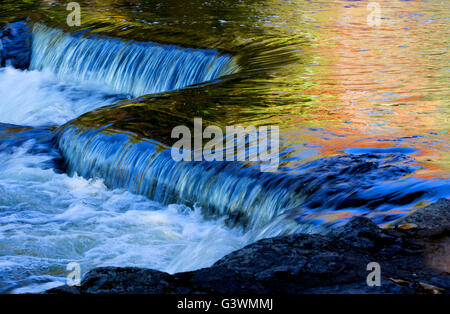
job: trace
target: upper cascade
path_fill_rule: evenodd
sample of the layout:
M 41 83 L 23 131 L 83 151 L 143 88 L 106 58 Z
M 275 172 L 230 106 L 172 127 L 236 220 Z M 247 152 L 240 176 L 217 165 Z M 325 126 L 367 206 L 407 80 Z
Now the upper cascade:
M 136 97 L 141 95 L 174 90 L 191 85 L 214 80 L 222 76 L 234 73 L 238 68 L 234 57 L 212 50 L 183 48 L 171 45 L 163 45 L 151 42 L 128 42 L 111 38 L 89 36 L 85 37 L 65 33 L 61 30 L 48 27 L 37 22 L 33 27 L 32 53 L 30 69 L 39 71 L 46 70 L 55 73 L 59 79 L 68 81 L 96 83 L 100 85 L 104 85 L 115 92 L 123 94 L 129 94 Z

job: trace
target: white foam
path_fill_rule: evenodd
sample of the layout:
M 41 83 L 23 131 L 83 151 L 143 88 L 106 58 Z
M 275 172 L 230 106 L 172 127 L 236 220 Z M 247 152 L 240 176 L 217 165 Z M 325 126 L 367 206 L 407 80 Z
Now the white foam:
M 42 169 L 37 166 L 51 157 L 44 155 L 32 155 L 27 152 L 27 144 L 15 150 L 13 154 L 0 153 L 0 160 L 4 161 L 0 166 L 0 247 L 2 251 L 0 258 L 0 291 L 7 291 L 16 293 L 37 292 L 64 282 L 67 272 L 65 268 L 69 262 L 79 262 L 83 273 L 97 266 L 131 266 L 152 268 L 173 273 L 207 267 L 226 254 L 247 244 L 249 238 L 239 230 L 227 228 L 221 220 L 205 220 L 198 209 L 192 210 L 183 205 L 175 205 L 163 206 L 144 197 L 121 190 L 108 190 L 101 181 L 68 176 L 64 174 L 58 174 L 50 169 Z
M 0 122 L 21 125 L 33 126 L 52 125 L 60 125 L 84 113 L 109 104 L 120 99 L 116 96 L 108 95 L 107 91 L 98 89 L 97 87 L 89 87 L 85 85 L 76 85 L 64 84 L 56 80 L 54 74 L 47 72 L 20 70 L 9 67 L 4 68 L 0 68 Z

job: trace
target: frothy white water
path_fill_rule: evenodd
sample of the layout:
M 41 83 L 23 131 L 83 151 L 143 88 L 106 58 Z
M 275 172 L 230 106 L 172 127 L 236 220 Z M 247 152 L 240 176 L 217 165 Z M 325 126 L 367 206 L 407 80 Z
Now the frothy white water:
M 59 125 L 77 117 L 84 113 L 109 104 L 120 99 L 120 97 L 108 93 L 107 91 L 99 89 L 98 86 L 75 85 L 65 84 L 58 82 L 54 74 L 49 72 L 31 71 L 24 71 L 8 67 L 6 68 L 0 68 L 0 122 L 21 125 L 33 126 L 52 125 Z
M 101 181 L 86 180 L 80 177 L 70 177 L 65 174 L 58 174 L 50 169 L 42 169 L 38 166 L 52 157 L 45 155 L 32 155 L 28 153 L 29 142 L 11 153 L 0 153 L 0 211 L 0 291 L 18 293 L 41 291 L 65 283 L 66 265 L 70 262 L 79 262 L 83 273 L 97 266 L 131 266 L 152 268 L 172 273 L 207 267 L 223 256 L 247 244 L 250 238 L 237 229 L 228 229 L 221 220 L 205 220 L 198 209 L 193 210 L 183 205 L 174 204 L 165 206 L 138 195 L 121 190 L 108 190 Z

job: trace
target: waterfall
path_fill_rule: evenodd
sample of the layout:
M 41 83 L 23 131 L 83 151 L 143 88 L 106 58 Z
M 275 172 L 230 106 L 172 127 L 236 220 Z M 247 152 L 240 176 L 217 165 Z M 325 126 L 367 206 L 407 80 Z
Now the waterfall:
M 150 139 L 138 139 L 131 133 L 106 132 L 108 125 L 98 129 L 83 128 L 76 121 L 60 128 L 57 134 L 57 144 L 66 162 L 69 175 L 77 174 L 87 178 L 102 179 L 109 188 L 120 188 L 164 204 L 180 203 L 200 206 L 206 216 L 227 217 L 231 224 L 238 223 L 250 230 L 260 230 L 271 235 L 296 232 L 306 226 L 329 226 L 355 215 L 369 215 L 375 222 L 382 224 L 398 219 L 410 210 L 411 203 L 438 197 L 445 188 L 443 183 L 426 183 L 409 176 L 417 169 L 410 165 L 411 159 L 403 153 L 383 153 L 351 154 L 320 159 L 296 169 L 281 170 L 277 172 L 261 172 L 259 167 L 243 162 L 177 162 L 173 160 L 169 148 Z M 50 71 L 60 79 L 83 83 L 92 82 L 105 85 L 116 92 L 135 95 L 171 90 L 197 83 L 213 80 L 237 70 L 234 58 L 215 51 L 191 49 L 147 43 L 125 42 L 116 39 L 66 34 L 60 30 L 49 28 L 41 24 L 34 24 L 33 31 L 31 69 Z M 382 190 L 373 187 L 382 184 Z
M 155 141 L 137 138 L 130 133 L 107 132 L 106 127 L 98 129 L 87 129 L 72 123 L 59 130 L 57 137 L 58 146 L 66 162 L 69 175 L 77 174 L 87 178 L 102 179 L 108 187 L 125 189 L 135 194 L 140 194 L 163 204 L 179 203 L 200 206 L 206 217 L 227 217 L 228 223 L 241 225 L 265 237 L 296 232 L 315 232 L 335 224 L 341 224 L 354 215 L 367 215 L 378 224 L 385 224 L 398 219 L 407 214 L 413 205 L 422 200 L 436 200 L 445 195 L 449 184 L 444 181 L 423 181 L 410 175 L 417 169 L 410 157 L 402 153 L 373 153 L 353 154 L 324 158 L 308 163 L 293 171 L 261 172 L 259 166 L 239 162 L 215 161 L 176 162 L 172 158 L 170 149 Z
M 151 199 L 164 204 L 180 202 L 200 205 L 205 211 L 205 215 L 228 216 L 232 223 L 238 222 L 250 229 L 262 227 L 285 210 L 298 206 L 305 199 L 298 191 L 304 183 L 288 175 L 260 172 L 258 167 L 251 167 L 235 162 L 177 162 L 172 159 L 170 151 L 153 142 L 132 140 L 128 134 L 113 133 L 109 134 L 101 130 L 81 130 L 73 124 L 60 131 L 58 143 L 60 150 L 67 161 L 68 171 L 71 175 L 76 173 L 87 178 L 102 178 L 107 186 L 125 189 L 137 194 L 146 195 Z
M 110 38 L 89 36 L 85 37 L 65 33 L 61 30 L 51 28 L 39 23 L 33 25 L 32 55 L 30 69 L 39 71 L 46 70 L 55 73 L 59 79 L 71 82 L 93 82 L 101 86 L 105 85 L 114 92 L 136 96 L 179 89 L 191 85 L 213 80 L 236 71 L 237 67 L 234 57 L 212 50 L 183 48 L 171 45 L 163 45 L 151 42 L 128 42 Z

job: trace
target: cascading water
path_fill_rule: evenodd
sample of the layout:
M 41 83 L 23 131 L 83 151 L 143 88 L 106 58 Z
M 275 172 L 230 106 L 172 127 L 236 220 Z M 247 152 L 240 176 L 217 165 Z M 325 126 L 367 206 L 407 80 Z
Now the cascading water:
M 165 204 L 184 202 L 200 204 L 206 213 L 218 216 L 226 216 L 244 223 L 248 229 L 254 230 L 266 224 L 285 210 L 293 208 L 301 204 L 304 198 L 301 192 L 303 182 L 292 176 L 260 172 L 258 167 L 250 168 L 235 162 L 177 162 L 173 160 L 169 148 L 161 151 L 156 144 L 145 141 L 133 144 L 127 134 L 103 134 L 100 129 L 81 132 L 74 126 L 70 126 L 61 131 L 58 143 L 63 155 L 67 161 L 69 173 L 89 178 L 103 178 L 107 186 L 126 189 L 134 193 L 145 195 L 152 199 Z
M 148 267 L 173 273 L 207 266 L 226 254 L 260 238 L 296 232 L 318 232 L 346 221 L 354 215 L 365 215 L 382 226 L 442 197 L 448 197 L 449 184 L 442 179 L 448 166 L 448 131 L 445 125 L 448 75 L 442 65 L 446 63 L 442 40 L 448 22 L 443 1 L 399 3 L 388 10 L 397 14 L 383 20 L 383 27 L 370 29 L 363 23 L 346 23 L 350 20 L 366 21 L 367 8 L 356 1 L 350 10 L 347 1 L 290 1 L 261 6 L 258 1 L 173 2 L 170 6 L 143 3 L 135 4 L 104 0 L 84 6 L 81 29 L 111 35 L 107 37 L 67 33 L 40 23 L 13 25 L 18 32 L 31 25 L 32 51 L 16 57 L 11 41 L 0 53 L 7 67 L 0 70 L 0 292 L 38 292 L 65 282 L 68 262 L 79 262 L 83 273 L 92 268 L 106 265 Z M 158 128 L 172 126 L 171 114 L 185 121 L 199 115 L 214 124 L 279 125 L 282 142 L 279 172 L 261 173 L 258 166 L 237 162 L 173 162 L 169 149 L 150 135 Z M 66 7 L 56 2 L 40 1 L 8 2 L 1 7 L 0 21 L 7 23 L 36 9 L 42 21 L 66 27 Z M 94 111 L 127 98 L 179 90 L 155 97 L 149 96 Z M 213 47 L 219 50 L 184 48 L 189 46 Z M 220 82 L 186 89 L 196 83 Z M 158 115 L 146 117 L 150 106 Z M 169 42 L 177 45 L 165 45 L 150 41 Z M 130 41 L 126 38 L 139 38 L 145 42 Z M 136 137 L 134 131 L 149 138 Z M 25 41 L 19 51 L 28 48 Z
M 77 174 L 87 178 L 102 178 L 108 187 L 125 189 L 164 204 L 177 203 L 200 205 L 205 215 L 219 217 L 227 217 L 229 222 L 243 224 L 251 239 L 300 232 L 319 232 L 333 224 L 342 224 L 353 215 L 366 215 L 380 225 L 388 223 L 400 218 L 408 212 L 412 202 L 417 202 L 423 199 L 437 199 L 445 196 L 449 184 L 444 181 L 429 182 L 408 177 L 418 169 L 413 164 L 413 160 L 400 150 L 391 150 L 350 154 L 346 156 L 320 159 L 294 170 L 271 172 L 261 172 L 259 167 L 237 162 L 177 162 L 172 159 L 170 150 L 154 142 L 133 139 L 130 134 L 112 133 L 103 130 L 83 130 L 74 125 L 70 125 L 60 130 L 58 137 L 58 146 L 67 162 L 68 172 L 73 175 Z M 335 215 L 343 219 L 327 219 Z
M 225 227 L 222 220 L 206 221 L 202 216 L 200 210 L 177 204 L 162 205 L 147 198 L 118 189 L 107 189 L 101 180 L 87 180 L 76 175 L 71 177 L 54 171 L 55 160 L 59 155 L 42 139 L 50 136 L 49 132 L 25 130 L 17 134 L 17 138 L 0 140 L 0 236 L 0 293 L 14 293 L 39 292 L 65 283 L 66 265 L 71 262 L 79 263 L 83 272 L 98 266 L 124 266 L 148 267 L 169 272 L 185 271 L 209 266 L 224 255 L 245 245 L 249 240 L 239 229 L 233 230 Z M 0 126 L 0 131 L 12 132 L 4 128 Z
M 237 71 L 237 66 L 234 57 L 211 50 L 191 49 L 153 43 L 124 42 L 117 39 L 75 36 L 36 22 L 32 28 L 31 62 L 28 70 L 21 70 L 10 67 L 0 69 L 0 94 L 0 122 L 13 124 L 37 126 L 57 124 L 59 125 L 94 109 L 111 104 L 119 100 L 145 94 L 179 89 L 190 85 L 214 80 Z
M 100 86 L 105 85 L 116 93 L 129 94 L 136 96 L 179 89 L 191 85 L 213 80 L 236 71 L 237 66 L 232 56 L 220 54 L 214 50 L 186 49 L 174 46 L 151 43 L 126 42 L 108 38 L 98 38 L 74 36 L 57 29 L 53 29 L 36 22 L 33 28 L 32 58 L 30 68 L 39 71 L 47 70 L 56 74 L 59 79 L 80 82 L 91 82 Z
M 249 239 L 241 230 L 227 228 L 222 219 L 206 221 L 198 208 L 168 202 L 164 204 L 115 188 L 107 189 L 102 178 L 87 180 L 75 174 L 70 177 L 63 173 L 64 167 L 58 152 L 54 147 L 53 134 L 47 129 L 14 126 L 9 124 L 43 127 L 50 125 L 60 125 L 84 113 L 131 96 L 175 89 L 219 78 L 236 70 L 233 58 L 211 50 L 189 49 L 152 43 L 126 43 L 115 39 L 84 38 L 67 34 L 40 24 L 34 24 L 33 31 L 31 66 L 27 71 L 9 67 L 0 69 L 0 158 L 0 274 L 0 292 L 38 292 L 63 283 L 66 264 L 75 261 L 81 264 L 83 271 L 104 265 L 148 267 L 170 272 L 185 271 L 207 266 L 226 254 L 247 244 Z

